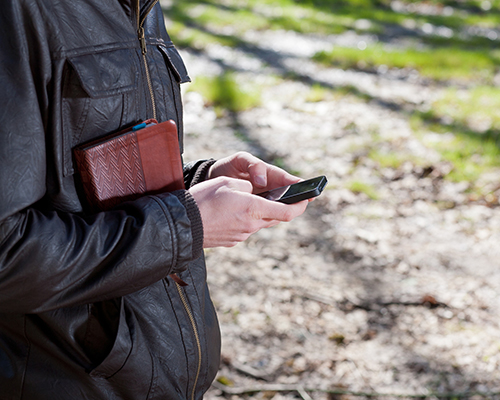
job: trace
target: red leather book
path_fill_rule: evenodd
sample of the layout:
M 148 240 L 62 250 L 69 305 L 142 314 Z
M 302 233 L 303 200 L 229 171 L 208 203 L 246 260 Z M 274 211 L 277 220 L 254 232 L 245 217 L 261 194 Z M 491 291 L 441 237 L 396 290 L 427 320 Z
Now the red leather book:
M 158 124 L 156 120 L 151 119 L 125 130 L 83 145 L 74 149 L 75 160 L 80 173 L 87 201 L 94 210 L 107 210 L 122 202 L 135 199 L 144 195 L 172 191 L 185 188 L 184 184 L 182 162 L 179 147 L 176 124 L 172 119 Z
M 87 201 L 94 210 L 107 210 L 125 201 L 136 199 L 146 194 L 168 192 L 185 188 L 183 176 L 183 170 L 176 124 L 172 119 L 158 124 L 153 118 L 130 128 L 80 146 L 74 149 L 76 164 L 81 177 Z M 180 286 L 188 285 L 174 273 L 169 276 Z

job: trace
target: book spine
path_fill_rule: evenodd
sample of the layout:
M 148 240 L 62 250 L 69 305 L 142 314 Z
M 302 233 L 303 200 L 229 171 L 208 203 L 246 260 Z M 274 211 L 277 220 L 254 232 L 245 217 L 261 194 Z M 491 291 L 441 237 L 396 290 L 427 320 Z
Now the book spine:
M 93 209 L 98 209 L 98 204 L 94 200 L 98 198 L 98 193 L 95 180 L 93 178 L 88 158 L 88 154 L 83 151 L 75 151 L 74 154 L 83 187 L 87 200 Z

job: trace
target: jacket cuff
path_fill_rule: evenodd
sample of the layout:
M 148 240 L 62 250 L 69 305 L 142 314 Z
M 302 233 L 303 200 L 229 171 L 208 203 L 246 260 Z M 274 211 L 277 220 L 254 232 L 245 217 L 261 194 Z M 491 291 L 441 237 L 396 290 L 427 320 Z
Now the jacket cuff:
M 204 237 L 203 226 L 200 212 L 198 207 L 195 201 L 190 192 L 186 190 L 179 190 L 170 193 L 175 196 L 176 196 L 185 208 L 187 212 L 187 215 L 191 223 L 192 243 L 192 255 L 193 259 L 197 259 L 202 255 L 203 249 L 203 241 Z
M 207 179 L 207 175 L 211 166 L 217 161 L 214 159 L 210 159 L 208 160 L 199 160 L 201 161 L 191 163 L 185 166 L 185 170 L 184 174 L 186 186 L 188 189 L 197 184 Z

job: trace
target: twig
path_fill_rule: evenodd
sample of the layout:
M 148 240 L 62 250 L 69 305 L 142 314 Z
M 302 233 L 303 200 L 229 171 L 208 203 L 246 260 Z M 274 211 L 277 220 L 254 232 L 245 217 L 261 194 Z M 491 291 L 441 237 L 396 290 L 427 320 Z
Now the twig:
M 313 400 L 312 398 L 305 390 L 302 386 L 298 386 L 300 387 L 297 387 L 297 391 L 300 396 L 301 396 L 303 400 Z
M 325 296 L 319 295 L 318 294 L 307 291 L 301 291 L 300 296 L 304 298 L 322 303 L 327 305 L 336 306 L 339 304 L 334 300 Z
M 388 307 L 392 305 L 397 305 L 409 307 L 410 306 L 426 306 L 430 308 L 435 308 L 439 307 L 450 308 L 447 304 L 438 301 L 432 296 L 427 295 L 417 301 L 396 301 L 398 300 L 384 302 L 375 300 L 368 303 L 358 303 L 351 300 L 336 301 L 328 297 L 305 290 L 292 287 L 291 289 L 296 290 L 298 295 L 304 298 L 342 309 L 361 309 L 367 311 L 377 311 L 379 308 Z
M 367 380 L 363 375 L 357 365 L 353 360 L 345 360 L 350 362 L 349 366 L 350 365 L 352 365 L 354 374 L 357 374 L 365 383 L 367 385 L 373 390 L 373 389 L 369 384 Z
M 270 373 L 260 371 L 248 366 L 234 362 L 231 362 L 230 365 L 232 367 L 237 371 L 244 374 L 254 378 L 257 379 L 268 381 L 272 378 Z
M 255 393 L 260 392 L 298 392 L 299 388 L 297 385 L 271 384 L 266 384 L 254 386 L 242 387 L 239 388 L 226 386 L 216 381 L 215 380 L 212 384 L 214 387 L 222 391 L 227 394 L 234 395 L 239 395 Z

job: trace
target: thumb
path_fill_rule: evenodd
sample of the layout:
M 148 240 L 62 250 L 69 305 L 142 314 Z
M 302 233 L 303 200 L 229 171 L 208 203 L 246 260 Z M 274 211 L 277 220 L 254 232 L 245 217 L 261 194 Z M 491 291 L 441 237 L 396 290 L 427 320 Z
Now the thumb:
M 263 206 L 262 215 L 262 219 L 267 220 L 274 220 L 284 222 L 289 222 L 295 218 L 300 215 L 306 210 L 309 201 L 302 201 L 297 203 L 291 204 L 285 204 L 278 202 L 271 201 L 262 199 L 265 203 Z
M 250 181 L 255 187 L 259 187 L 263 188 L 267 187 L 267 166 L 263 161 L 259 160 L 256 162 L 251 164 L 248 168 L 248 172 L 250 176 Z

